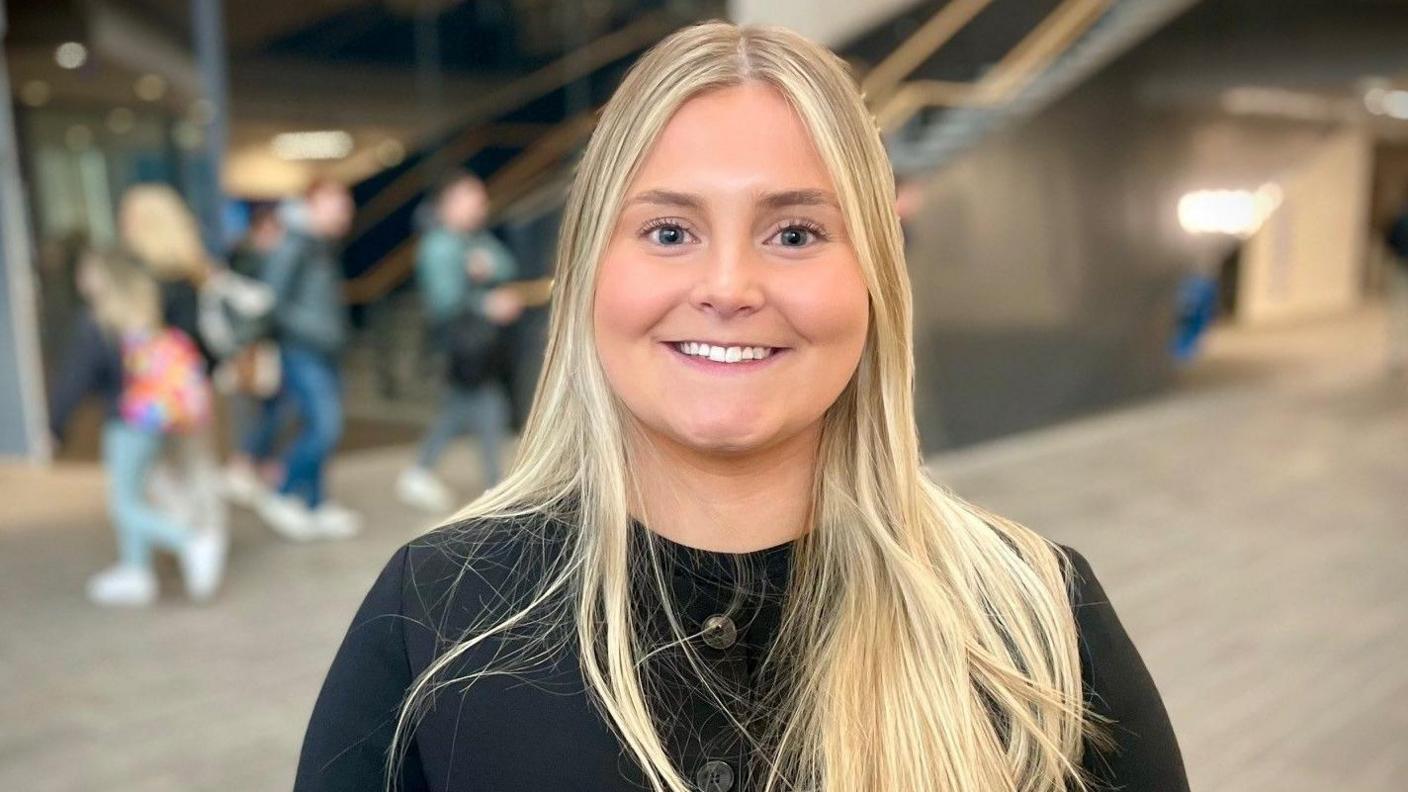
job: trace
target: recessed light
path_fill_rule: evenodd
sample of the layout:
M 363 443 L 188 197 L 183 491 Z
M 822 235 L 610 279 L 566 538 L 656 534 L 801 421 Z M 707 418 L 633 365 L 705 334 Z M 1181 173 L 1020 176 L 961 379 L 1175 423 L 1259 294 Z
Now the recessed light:
M 125 107 L 118 107 L 113 109 L 107 114 L 106 123 L 109 130 L 115 134 L 122 135 L 131 131 L 135 125 L 135 114 L 129 109 Z
M 48 103 L 52 93 L 49 83 L 38 79 L 28 81 L 21 86 L 20 93 L 20 98 L 23 104 L 30 107 L 39 107 Z
M 350 134 L 342 130 L 318 130 L 314 131 L 286 132 L 275 135 L 271 142 L 273 153 L 279 158 L 292 161 L 303 160 L 325 160 L 342 159 L 352 152 L 353 142 Z
M 177 146 L 185 150 L 194 150 L 200 148 L 204 142 L 204 134 L 200 127 L 187 121 L 180 121 L 175 124 L 172 131 L 172 136 Z
M 88 55 L 86 47 L 79 42 L 71 41 L 60 44 L 56 49 L 54 56 L 56 63 L 62 68 L 71 70 L 79 68 L 86 62 Z
M 134 93 L 140 100 L 151 102 L 157 101 L 165 95 L 167 88 L 166 80 L 158 74 L 151 73 L 140 76 L 134 83 Z

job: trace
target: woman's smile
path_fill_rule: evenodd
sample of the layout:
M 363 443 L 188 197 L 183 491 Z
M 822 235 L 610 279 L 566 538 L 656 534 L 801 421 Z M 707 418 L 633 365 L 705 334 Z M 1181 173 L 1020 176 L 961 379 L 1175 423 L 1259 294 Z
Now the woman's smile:
M 730 344 L 722 342 L 694 341 L 661 342 L 665 351 L 688 369 L 713 374 L 739 374 L 752 373 L 773 367 L 791 349 L 761 344 Z

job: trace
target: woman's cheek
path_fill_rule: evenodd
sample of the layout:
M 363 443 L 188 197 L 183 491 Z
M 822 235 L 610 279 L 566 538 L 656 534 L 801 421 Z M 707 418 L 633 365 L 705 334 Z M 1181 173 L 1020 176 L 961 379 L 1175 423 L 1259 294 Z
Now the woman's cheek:
M 863 347 L 869 318 L 868 295 L 855 263 L 850 261 L 849 267 L 844 264 L 835 267 L 824 277 L 815 277 L 783 291 L 791 308 L 789 314 L 795 317 L 793 324 L 800 335 L 821 350 L 851 359 L 852 365 Z
M 599 328 L 603 326 L 614 334 L 621 335 L 641 334 L 648 328 L 648 315 L 650 311 L 651 294 L 647 286 L 641 283 L 641 265 L 635 257 L 613 245 L 603 260 L 598 279 L 595 312 Z

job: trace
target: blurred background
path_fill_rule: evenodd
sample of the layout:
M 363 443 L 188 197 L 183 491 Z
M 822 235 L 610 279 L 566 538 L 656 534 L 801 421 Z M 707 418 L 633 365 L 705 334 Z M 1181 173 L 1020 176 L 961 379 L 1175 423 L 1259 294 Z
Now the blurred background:
M 572 169 L 599 109 L 635 58 L 678 26 L 710 18 L 786 24 L 831 46 L 855 67 L 893 158 L 914 286 L 918 423 L 936 475 L 963 495 L 1083 551 L 1097 571 L 1165 696 L 1195 790 L 1400 790 L 1408 770 L 1408 324 L 1408 2 L 1370 0 L 0 0 L 0 608 L 0 789 L 257 790 L 288 788 L 313 697 L 357 603 L 392 550 L 483 489 L 508 461 L 539 370 L 556 228 Z M 179 404 L 202 429 L 182 434 L 180 454 L 119 433 L 130 395 L 112 390 L 111 373 L 166 342 L 173 359 L 196 348 L 189 377 L 215 383 L 210 405 Z M 315 290 L 308 272 L 327 274 L 347 323 L 338 350 L 314 363 L 264 340 L 286 306 Z M 124 271 L 111 251 L 125 248 L 155 276 L 162 321 L 114 346 L 107 298 Z M 160 236 L 188 225 L 201 250 L 163 269 Z M 153 184 L 179 199 L 154 216 L 134 209 Z M 436 307 L 444 282 L 478 313 Z M 304 458 L 318 458 L 311 491 L 298 489 Z M 313 386 L 325 374 L 341 385 L 339 398 Z

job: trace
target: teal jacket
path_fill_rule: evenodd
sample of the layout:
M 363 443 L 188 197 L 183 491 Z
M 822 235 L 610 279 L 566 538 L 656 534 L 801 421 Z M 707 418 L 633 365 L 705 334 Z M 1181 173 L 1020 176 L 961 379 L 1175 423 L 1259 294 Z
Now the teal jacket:
M 429 323 L 436 324 L 449 320 L 465 308 L 480 312 L 485 294 L 492 288 L 515 277 L 517 273 L 516 263 L 508 249 L 491 233 L 484 231 L 468 234 L 459 234 L 437 226 L 426 231 L 422 237 L 417 251 L 416 270 L 418 284 Z M 493 274 L 487 282 L 477 282 L 470 278 L 466 267 L 471 257 L 482 253 L 487 255 L 493 266 Z
M 329 242 L 290 229 L 280 246 L 263 262 L 262 279 L 273 290 L 275 300 L 270 316 L 276 337 L 281 341 L 312 349 L 329 356 L 336 356 L 347 342 L 348 324 L 343 295 L 343 276 L 341 267 Z

